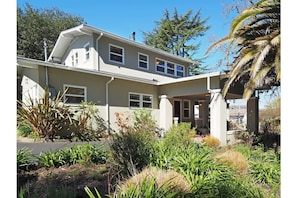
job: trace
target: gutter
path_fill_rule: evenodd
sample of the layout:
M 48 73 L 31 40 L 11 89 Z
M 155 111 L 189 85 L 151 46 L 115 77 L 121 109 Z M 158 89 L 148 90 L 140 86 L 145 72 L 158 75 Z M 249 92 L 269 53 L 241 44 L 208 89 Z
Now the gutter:
M 106 83 L 106 115 L 107 131 L 109 135 L 110 133 L 110 116 L 109 101 L 109 85 L 114 79 L 113 75 L 110 80 Z
M 97 36 L 96 42 L 96 46 L 97 58 L 96 59 L 97 63 L 97 67 L 98 71 L 100 70 L 100 66 L 99 53 L 99 47 L 98 42 L 101 38 L 103 36 L 103 32 L 102 31 L 98 37 Z

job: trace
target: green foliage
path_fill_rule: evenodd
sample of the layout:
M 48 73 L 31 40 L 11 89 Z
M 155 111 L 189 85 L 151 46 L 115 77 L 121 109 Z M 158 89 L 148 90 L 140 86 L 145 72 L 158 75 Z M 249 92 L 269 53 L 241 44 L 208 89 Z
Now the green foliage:
M 209 30 L 209 26 L 205 26 L 207 19 L 201 20 L 200 14 L 199 10 L 193 17 L 192 14 L 192 10 L 190 10 L 183 15 L 179 15 L 176 8 L 172 17 L 167 9 L 164 12 L 164 16 L 161 20 L 156 22 L 156 27 L 152 32 L 144 33 L 144 42 L 148 45 L 158 48 L 176 55 L 193 59 L 194 60 L 193 56 L 199 48 L 199 44 L 194 44 L 193 40 L 196 40 L 198 36 L 203 36 L 205 31 Z M 197 65 L 191 68 L 191 74 L 199 73 L 196 69 L 200 67 L 199 60 L 195 60 L 197 61 Z
M 48 87 L 46 87 L 44 95 L 42 99 L 38 101 L 34 101 L 31 97 L 28 102 L 18 101 L 19 105 L 18 114 L 18 122 L 22 124 L 30 125 L 30 126 L 35 134 L 41 137 L 45 137 L 47 139 L 53 140 L 57 132 L 64 130 L 68 130 L 73 123 L 72 114 L 70 110 L 69 111 L 69 106 L 62 104 L 64 92 L 63 94 L 58 93 L 57 97 L 51 100 Z M 37 102 L 37 104 L 34 103 Z
M 158 126 L 156 120 L 153 119 L 152 115 L 150 110 L 146 110 L 142 109 L 143 110 L 135 110 L 134 113 L 134 129 L 138 131 L 142 131 L 147 132 L 154 134 L 156 133 Z
M 74 132 L 73 136 L 77 139 L 82 141 L 86 141 L 97 140 L 102 136 L 102 134 L 106 132 L 106 125 L 104 119 L 100 116 L 98 108 L 91 102 L 82 102 L 81 106 L 76 110 L 76 114 L 75 123 L 76 129 Z
M 27 2 L 24 8 L 18 7 L 17 10 L 17 54 L 22 55 L 26 57 L 40 60 L 44 60 L 44 56 L 45 57 L 43 44 L 44 38 L 47 40 L 48 52 L 51 52 L 61 31 L 74 27 L 85 22 L 82 17 L 66 13 L 62 11 L 57 8 L 43 9 L 34 8 L 29 4 Z
M 181 144 L 181 145 L 188 144 L 191 142 L 193 137 L 196 133 L 195 128 L 191 129 L 191 125 L 192 124 L 188 123 L 183 122 L 185 123 L 180 123 L 176 126 L 177 125 L 174 125 L 165 133 L 164 140 L 163 140 L 165 145 L 169 147 L 174 145 Z
M 29 166 L 31 165 L 29 164 L 32 164 L 33 157 L 32 155 L 32 151 L 27 149 L 28 148 L 22 148 L 17 151 L 17 170 L 18 172 L 23 171 L 21 170 L 27 171 Z
M 130 174 L 134 169 L 141 170 L 149 164 L 149 158 L 153 149 L 153 144 L 155 140 L 154 136 L 151 133 L 140 130 L 134 130 L 130 128 L 125 132 L 119 132 L 118 134 L 114 134 L 112 142 L 110 146 L 112 154 L 112 157 L 115 163 L 122 167 L 123 172 L 130 171 Z
M 28 137 L 31 133 L 32 135 L 32 128 L 28 125 L 19 125 L 17 129 L 18 131 L 18 135 L 22 136 L 23 137 Z
M 39 165 L 47 168 L 54 167 L 59 167 L 65 165 L 71 165 L 77 163 L 81 163 L 86 165 L 94 163 L 95 164 L 102 164 L 106 163 L 107 157 L 108 157 L 107 152 L 103 146 L 99 145 L 100 146 L 96 145 L 88 143 L 89 144 L 78 145 L 71 147 L 67 147 L 62 150 L 59 150 L 54 152 L 48 151 L 40 154 L 38 158 Z
M 95 197 L 100 198 L 101 198 L 101 196 L 97 189 L 95 188 L 94 188 L 96 193 L 96 197 L 91 190 L 90 191 L 89 187 L 85 186 L 87 187 L 84 187 L 84 189 L 86 193 L 89 197 L 90 198 L 97 198 Z

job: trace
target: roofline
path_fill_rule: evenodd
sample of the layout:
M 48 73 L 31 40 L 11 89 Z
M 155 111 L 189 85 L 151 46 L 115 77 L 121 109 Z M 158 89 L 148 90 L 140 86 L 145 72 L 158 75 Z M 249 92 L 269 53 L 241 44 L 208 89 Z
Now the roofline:
M 196 64 L 197 62 L 180 56 L 174 55 L 170 53 L 160 49 L 141 43 L 117 35 L 94 27 L 86 24 L 81 24 L 81 25 L 62 31 L 59 36 L 56 43 L 57 43 L 58 43 L 61 38 L 66 34 L 74 31 L 78 31 L 82 32 L 83 29 L 92 31 L 90 32 L 85 32 L 86 34 L 95 32 L 96 33 L 101 34 L 99 33 L 103 33 L 103 36 L 106 36 L 110 38 L 113 38 L 122 42 L 127 43 L 133 45 L 137 47 L 143 48 L 150 51 L 161 54 L 165 56 L 169 56 L 169 57 L 177 59 L 181 61 L 187 62 L 190 64 Z M 55 45 L 50 55 L 48 61 L 52 57 L 52 53 L 55 51 L 56 45 L 55 43 Z
M 17 66 L 21 67 L 25 67 L 34 68 L 34 64 L 36 64 L 36 66 L 42 66 L 60 69 L 68 70 L 76 72 L 80 72 L 84 73 L 91 74 L 108 77 L 112 77 L 125 80 L 143 83 L 160 86 L 161 85 L 171 84 L 176 83 L 188 81 L 201 79 L 211 77 L 218 76 L 222 77 L 226 74 L 223 72 L 215 72 L 186 77 L 174 79 L 162 82 L 155 81 L 154 79 L 151 80 L 137 77 L 133 77 L 125 75 L 110 72 L 85 69 L 75 67 L 67 66 L 61 64 L 33 59 L 18 56 L 17 59 Z
M 17 57 L 17 66 L 22 67 L 26 67 L 33 68 L 35 67 L 31 65 L 34 64 L 35 64 L 38 66 L 43 66 L 47 67 L 60 69 L 67 70 L 84 73 L 91 74 L 108 77 L 112 77 L 125 80 L 138 82 L 143 83 L 155 85 L 157 85 L 157 80 L 156 82 L 153 78 L 152 80 L 136 77 L 133 77 L 125 75 L 114 73 L 102 71 L 93 70 L 67 66 L 61 64 L 49 62 L 33 59 L 21 57 Z

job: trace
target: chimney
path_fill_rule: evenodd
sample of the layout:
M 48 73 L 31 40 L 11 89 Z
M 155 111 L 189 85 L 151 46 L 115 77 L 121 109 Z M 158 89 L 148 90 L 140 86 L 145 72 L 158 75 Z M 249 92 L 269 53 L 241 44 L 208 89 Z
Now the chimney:
M 135 41 L 135 32 L 132 32 L 132 40 Z

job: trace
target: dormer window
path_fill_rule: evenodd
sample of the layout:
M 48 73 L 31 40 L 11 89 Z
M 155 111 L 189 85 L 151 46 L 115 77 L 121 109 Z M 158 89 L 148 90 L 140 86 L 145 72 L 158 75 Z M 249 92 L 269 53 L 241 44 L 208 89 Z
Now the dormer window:
M 149 64 L 148 55 L 140 53 L 138 53 L 138 66 L 139 68 L 148 70 L 149 66 Z
M 90 44 L 88 43 L 84 46 L 85 52 L 85 59 L 86 61 L 90 59 Z
M 109 47 L 109 59 L 110 61 L 119 63 L 124 64 L 124 48 L 110 44 Z

